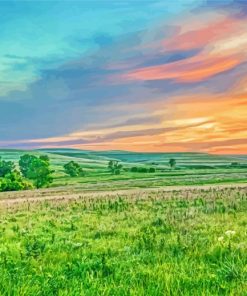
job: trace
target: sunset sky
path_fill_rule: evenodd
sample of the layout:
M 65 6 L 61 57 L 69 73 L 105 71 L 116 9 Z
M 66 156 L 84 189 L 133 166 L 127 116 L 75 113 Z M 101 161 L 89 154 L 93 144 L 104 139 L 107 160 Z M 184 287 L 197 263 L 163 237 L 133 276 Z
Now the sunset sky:
M 174 1 L 130 0 L 51 1 L 0 1 L 0 148 L 23 148 L 64 147 L 99 150 L 118 150 L 168 152 L 188 152 L 192 151 L 222 154 L 247 154 L 247 0 L 178 0 Z

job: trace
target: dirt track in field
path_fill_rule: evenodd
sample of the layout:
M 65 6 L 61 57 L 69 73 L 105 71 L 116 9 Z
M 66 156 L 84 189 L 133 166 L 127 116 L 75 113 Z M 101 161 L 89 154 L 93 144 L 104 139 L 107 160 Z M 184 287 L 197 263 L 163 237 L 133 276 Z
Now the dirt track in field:
M 73 193 L 73 188 L 69 189 L 65 188 L 54 188 L 39 190 L 35 190 L 14 192 L 0 193 L 0 206 L 9 206 L 18 204 L 23 203 L 28 203 L 48 201 L 59 201 L 74 200 L 82 198 L 90 198 L 111 197 L 118 196 L 122 195 L 127 196 L 138 194 L 138 195 L 142 194 L 145 195 L 150 193 L 161 192 L 183 191 L 185 192 L 197 190 L 206 190 L 213 189 L 218 190 L 230 188 L 237 188 L 241 189 L 246 188 L 247 190 L 247 184 L 228 184 L 224 185 L 220 184 L 216 185 L 189 186 L 170 186 L 155 188 L 141 188 L 121 190 L 87 192 L 89 191 L 77 191 L 75 189 Z

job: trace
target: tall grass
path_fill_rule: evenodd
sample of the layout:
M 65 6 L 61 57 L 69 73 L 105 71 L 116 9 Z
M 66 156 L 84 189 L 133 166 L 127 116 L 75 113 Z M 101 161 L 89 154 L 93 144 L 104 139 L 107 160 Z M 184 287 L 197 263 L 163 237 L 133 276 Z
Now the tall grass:
M 135 295 L 246 295 L 247 287 L 247 200 L 246 189 L 211 189 L 209 190 L 192 190 L 154 193 L 150 192 L 135 195 L 107 196 L 103 198 L 86 198 L 82 196 L 79 200 L 26 203 L 1 209 L 0 224 L 0 295 Z

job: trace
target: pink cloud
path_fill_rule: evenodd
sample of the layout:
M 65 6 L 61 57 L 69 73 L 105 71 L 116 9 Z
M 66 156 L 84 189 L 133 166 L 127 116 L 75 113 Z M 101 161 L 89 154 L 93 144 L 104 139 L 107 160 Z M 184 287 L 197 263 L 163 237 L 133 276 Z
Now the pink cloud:
M 217 56 L 213 57 L 202 54 L 201 55 L 184 60 L 167 64 L 149 67 L 140 68 L 136 70 L 130 72 L 122 76 L 126 80 L 137 80 L 141 81 L 150 80 L 156 80 L 171 79 L 175 80 L 179 82 L 196 82 L 201 81 L 205 79 L 220 73 L 231 69 L 241 63 L 241 57 L 237 55 L 236 56 L 222 57 Z
M 196 48 L 201 48 L 208 44 L 235 32 L 239 26 L 239 22 L 233 18 L 227 17 L 222 20 L 215 20 L 214 22 L 209 24 L 202 28 L 197 29 L 196 27 L 192 30 L 190 30 L 180 34 L 179 33 L 171 38 L 162 42 L 163 47 L 167 50 L 188 50 Z

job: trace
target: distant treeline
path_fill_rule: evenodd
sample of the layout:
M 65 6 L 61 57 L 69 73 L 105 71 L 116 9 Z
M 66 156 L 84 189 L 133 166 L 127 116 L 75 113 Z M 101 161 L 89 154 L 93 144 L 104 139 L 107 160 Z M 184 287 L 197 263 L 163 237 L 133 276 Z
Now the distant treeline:
M 132 167 L 130 170 L 130 171 L 136 173 L 134 172 L 141 173 L 153 173 L 157 170 L 156 169 L 152 167 L 148 168 L 144 167 Z

